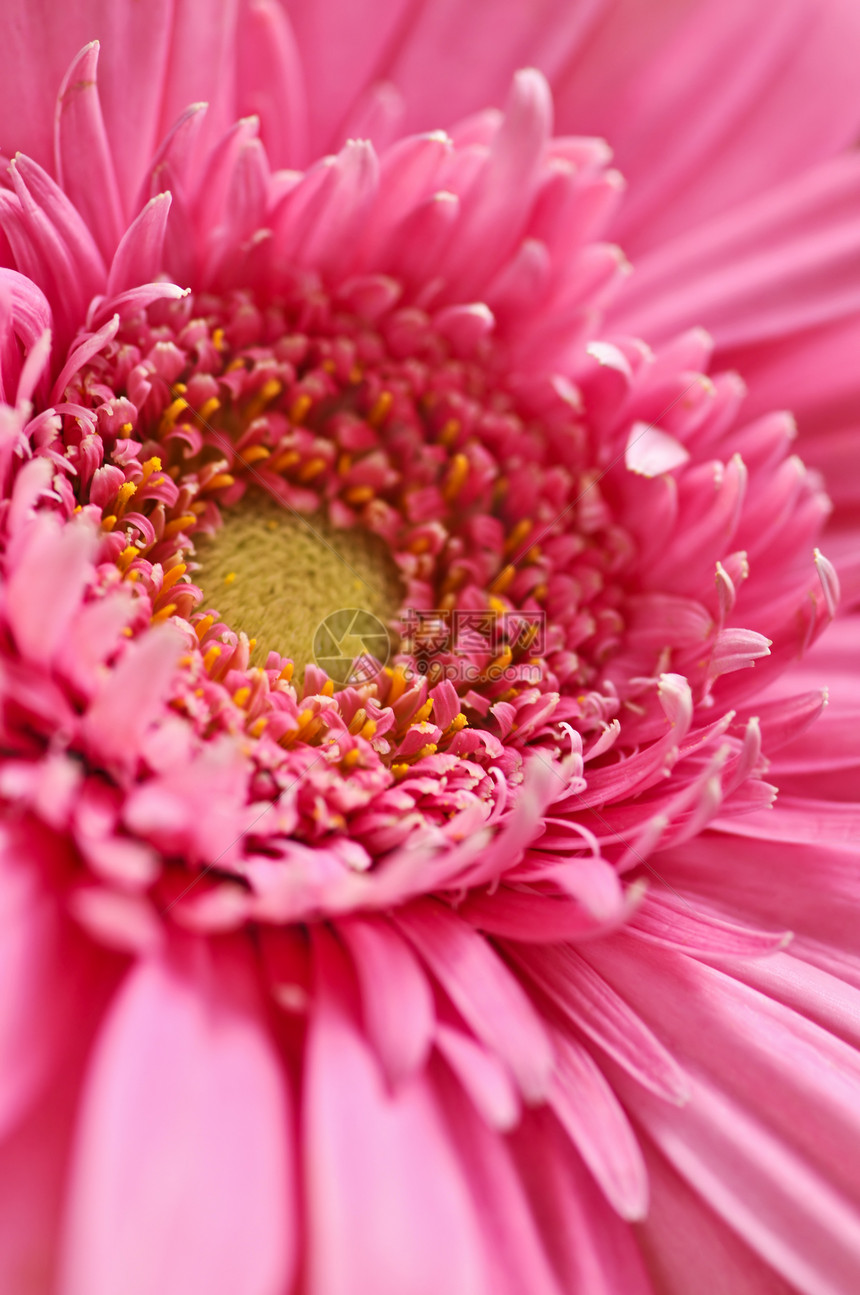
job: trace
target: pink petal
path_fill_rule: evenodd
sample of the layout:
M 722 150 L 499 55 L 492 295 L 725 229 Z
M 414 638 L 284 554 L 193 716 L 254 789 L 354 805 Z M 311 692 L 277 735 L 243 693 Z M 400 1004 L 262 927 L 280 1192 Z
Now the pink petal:
M 551 998 L 573 1025 L 585 1033 L 642 1085 L 670 1104 L 681 1105 L 686 1100 L 688 1089 L 686 1078 L 678 1063 L 621 996 L 572 949 L 559 946 L 517 954 L 517 958 L 535 981 Z
M 638 1220 L 646 1216 L 648 1200 L 647 1176 L 638 1144 L 625 1114 L 608 1082 L 586 1049 L 573 1039 L 556 1032 L 554 1036 L 557 1062 L 549 1103 L 613 1206 L 624 1219 Z
M 162 193 L 151 199 L 124 233 L 111 262 L 107 287 L 110 296 L 150 282 L 164 269 L 164 243 L 172 197 L 169 193 Z
M 405 1081 L 394 1096 L 386 1090 L 381 1074 L 356 1025 L 348 971 L 342 955 L 322 928 L 315 930 L 316 990 L 306 1054 L 304 1124 L 305 1167 L 308 1219 L 308 1290 L 311 1295 L 432 1295 L 443 1290 L 453 1295 L 488 1295 L 477 1221 L 454 1143 L 445 1126 L 431 1087 L 424 1076 Z
M 740 0 L 708 0 L 686 9 L 674 35 L 668 39 L 657 21 L 652 32 L 641 32 L 645 15 L 619 10 L 621 40 L 651 53 L 633 74 L 611 67 L 629 54 L 625 48 L 605 48 L 590 67 L 570 66 L 569 91 L 559 88 L 559 118 L 576 122 L 576 130 L 603 133 L 612 141 L 620 171 L 626 175 L 637 200 L 625 203 L 617 236 L 635 254 L 802 171 L 848 146 L 856 136 L 858 120 L 854 55 L 858 38 L 858 11 L 850 0 L 821 4 L 814 0 L 766 0 L 754 10 Z M 809 112 L 797 113 L 797 102 L 809 102 Z M 584 85 L 576 84 L 579 73 L 587 74 Z M 824 84 L 819 69 L 829 68 Z
M 675 439 L 651 424 L 635 423 L 631 429 L 625 456 L 625 465 L 631 471 L 643 476 L 652 477 L 674 470 L 687 462 L 690 456 L 688 451 Z
M 42 831 L 31 822 L 29 833 L 23 825 L 7 826 L 0 841 L 0 982 L 5 986 L 0 1005 L 0 1133 L 6 1133 L 38 1095 L 67 1035 L 70 980 L 63 975 L 60 915 L 55 901 L 38 880 L 36 868 L 48 863 L 50 846 Z
M 254 115 L 260 119 L 262 137 L 271 165 L 276 168 L 305 165 L 307 157 L 307 105 L 299 52 L 284 9 L 274 0 L 247 0 L 239 25 L 239 41 L 237 59 L 237 113 L 243 117 Z
M 44 664 L 51 662 L 62 646 L 71 621 L 78 608 L 86 585 L 91 576 L 96 537 L 88 526 L 81 524 L 61 528 L 50 514 L 42 514 L 32 522 L 16 564 L 8 580 L 5 612 L 20 652 L 34 661 Z
M 361 990 L 363 1016 L 368 1034 L 390 1083 L 395 1085 L 422 1068 L 427 1059 L 432 1041 L 435 1015 L 432 994 L 426 975 L 409 947 L 395 929 L 382 919 L 370 917 L 341 920 L 336 928 L 352 954 Z
M 98 41 L 91 41 L 72 63 L 60 87 L 55 122 L 55 145 L 57 178 L 91 230 L 106 262 L 110 261 L 122 233 L 123 225 L 123 210 L 101 108 L 97 83 Z
M 463 5 L 456 0 L 437 0 L 413 13 L 387 74 L 405 96 L 404 129 L 427 130 L 439 125 L 440 106 L 444 106 L 446 122 L 503 102 L 512 76 L 523 67 L 537 67 L 553 84 L 566 68 L 601 6 L 593 0 L 583 0 L 574 7 L 562 0 L 537 0 L 525 6 L 516 0 L 497 0 L 493 5 Z
M 520 1114 L 518 1095 L 509 1074 L 495 1056 L 487 1051 L 472 1037 L 453 1027 L 440 1023 L 436 1032 L 437 1046 L 484 1120 L 492 1127 L 505 1131 L 517 1124 Z
M 134 768 L 138 759 L 139 744 L 148 726 L 164 707 L 164 695 L 175 668 L 182 644 L 179 634 L 168 626 L 159 626 L 129 645 L 117 666 L 112 670 L 85 716 L 82 727 L 84 739 L 102 758 L 125 768 Z
M 545 1093 L 552 1062 L 551 1048 L 541 1020 L 519 983 L 494 952 L 486 940 L 441 904 L 425 902 L 404 909 L 396 914 L 397 924 L 415 946 L 477 1037 L 505 1061 L 516 1079 L 527 1101 L 539 1101 Z
M 654 1295 L 654 1289 L 648 1278 L 633 1230 L 612 1208 L 550 1113 L 540 1109 L 509 1136 L 521 1179 L 527 1190 L 545 1247 L 558 1274 L 561 1290 L 601 1295 Z
M 856 314 L 858 302 L 857 275 L 856 214 L 860 190 L 860 162 L 849 154 L 722 216 L 641 259 L 618 313 L 618 325 L 650 339 L 666 338 L 695 323 L 705 325 L 721 349 L 745 346 Z
M 155 1290 L 170 1295 L 204 1290 L 214 1295 L 272 1295 L 288 1287 L 294 1240 L 290 1175 L 291 1139 L 283 1071 L 262 1022 L 248 965 L 237 957 L 212 958 L 204 947 L 190 944 L 183 952 L 138 963 L 120 988 L 103 1027 L 87 1077 L 71 1174 L 60 1295 L 150 1295 Z

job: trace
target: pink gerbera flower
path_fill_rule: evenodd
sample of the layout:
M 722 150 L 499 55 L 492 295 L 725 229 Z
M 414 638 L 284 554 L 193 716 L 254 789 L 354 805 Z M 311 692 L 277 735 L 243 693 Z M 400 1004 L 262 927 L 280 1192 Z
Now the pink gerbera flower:
M 4 5 L 0 143 L 10 157 L 0 192 L 0 969 L 0 1290 L 15 1295 L 611 1295 L 855 1291 L 860 1283 L 860 1082 L 856 922 L 857 621 L 849 616 L 856 580 L 860 157 L 846 152 L 860 122 L 855 83 L 860 23 L 852 0 L 670 5 L 237 3 L 189 3 L 160 9 L 76 4 L 44 21 L 30 5 Z

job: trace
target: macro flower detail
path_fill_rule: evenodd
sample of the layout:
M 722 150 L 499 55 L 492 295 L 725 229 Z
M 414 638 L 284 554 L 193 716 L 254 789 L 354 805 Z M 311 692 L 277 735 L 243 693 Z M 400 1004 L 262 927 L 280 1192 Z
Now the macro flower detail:
M 716 334 L 697 326 L 671 274 L 741 237 L 694 186 L 690 219 L 725 223 L 697 243 L 679 211 L 652 219 L 667 251 L 650 245 L 648 180 L 632 165 L 630 246 L 644 249 L 641 285 L 615 240 L 626 225 L 624 183 L 602 138 L 573 132 L 566 77 L 501 55 L 509 92 L 453 110 L 436 90 L 367 71 L 347 112 L 309 14 L 258 0 L 241 8 L 236 50 L 212 46 L 212 103 L 204 106 L 146 33 L 139 56 L 163 69 L 161 109 L 145 108 L 138 142 L 98 63 L 131 56 L 128 31 L 86 45 L 57 80 L 52 151 L 34 111 L 0 193 L 0 697 L 4 967 L 11 990 L 0 1023 L 0 1181 L 22 1185 L 0 1239 L 3 1290 L 79 1295 L 221 1292 L 232 1295 L 635 1292 L 710 1290 L 850 1292 L 860 1270 L 856 1207 L 856 945 L 846 927 L 856 750 L 843 697 L 857 625 L 837 612 L 856 595 L 851 488 L 831 481 L 795 454 L 795 418 L 769 406 L 775 342 L 723 326 L 719 292 L 701 293 Z M 819 164 L 813 205 L 851 191 L 857 169 L 832 131 L 820 146 L 799 142 L 796 169 Z M 842 298 L 776 333 L 789 365 L 842 322 Z M 852 425 L 829 413 L 818 448 L 800 423 L 801 448 L 844 471 Z M 417 49 L 448 10 L 432 3 L 402 49 Z M 585 39 L 572 18 L 553 17 L 560 38 Z M 698 29 L 694 13 L 672 38 L 683 49 Z M 794 182 L 775 152 L 773 182 Z M 749 389 L 731 363 L 749 360 Z

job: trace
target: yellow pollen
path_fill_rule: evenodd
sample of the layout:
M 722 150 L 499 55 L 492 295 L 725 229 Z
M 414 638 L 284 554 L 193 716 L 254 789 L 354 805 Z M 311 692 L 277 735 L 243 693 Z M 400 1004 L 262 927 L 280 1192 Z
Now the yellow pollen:
M 377 725 L 375 721 L 369 718 L 357 735 L 368 741 L 372 739 L 375 734 L 377 729 Z
M 162 469 L 162 462 L 159 457 L 153 456 L 142 464 L 142 484 L 147 482 L 150 476 L 155 472 L 160 472 Z
M 112 531 L 117 521 L 117 516 L 112 514 L 111 514 L 103 518 L 101 525 L 102 529 L 107 532 Z
M 452 721 L 445 732 L 446 737 L 455 735 L 468 725 L 468 720 L 463 712 L 459 712 Z
M 269 466 L 274 473 L 283 473 L 294 466 L 301 461 L 301 455 L 296 449 L 290 449 L 277 456 Z
M 296 733 L 301 733 L 304 729 L 308 728 L 317 717 L 312 709 L 306 708 L 299 713 L 298 720 L 299 726 Z
M 265 459 L 269 458 L 271 453 L 269 449 L 262 445 L 257 444 L 238 452 L 238 456 L 243 463 L 248 466 Z
M 458 495 L 466 481 L 469 473 L 470 465 L 468 457 L 462 453 L 456 453 L 453 458 L 441 493 L 446 502 L 450 502 Z
M 451 418 L 446 421 L 439 433 L 439 441 L 444 445 L 449 448 L 456 442 L 461 430 L 461 424 L 459 420 L 455 418 Z
M 374 491 L 372 487 L 368 486 L 355 486 L 346 491 L 344 496 L 347 502 L 355 506 L 362 506 L 370 501 L 374 496 Z
M 428 720 L 433 708 L 433 698 L 428 698 L 422 706 L 417 710 L 412 719 L 411 723 L 415 725 L 423 723 Z
M 350 471 L 352 464 L 352 457 L 350 453 L 346 452 L 342 452 L 338 458 L 337 467 L 337 471 L 339 475 L 344 476 Z
M 358 748 L 352 748 L 343 756 L 342 765 L 347 769 L 355 767 L 360 762 L 362 753 Z
M 174 399 L 163 414 L 160 421 L 160 429 L 162 433 L 169 432 L 174 426 L 181 413 L 185 410 L 189 408 L 188 402 L 182 395 Z
M 512 653 L 510 648 L 506 646 L 497 658 L 491 664 L 490 669 L 506 669 L 512 663 Z
M 304 463 L 298 474 L 299 480 L 303 482 L 307 482 L 324 470 L 327 466 L 327 460 L 320 456 L 315 456 Z
M 311 409 L 313 404 L 312 396 L 305 393 L 296 398 L 291 407 L 289 413 L 290 421 L 295 425 L 301 425 L 304 421 Z
M 398 666 L 394 671 L 392 677 L 387 700 L 388 705 L 393 705 L 402 696 L 406 689 L 406 678 L 405 673 L 402 667 Z
M 266 717 L 262 716 L 257 719 L 254 723 L 250 725 L 249 730 L 250 735 L 258 739 L 262 734 L 267 725 L 268 721 Z
M 245 708 L 251 694 L 251 689 L 247 685 L 237 688 L 233 695 L 233 700 L 236 705 L 241 708 Z
M 197 519 L 194 514 L 186 514 L 178 518 L 173 519 L 164 526 L 164 538 L 172 538 L 195 523 Z
M 206 491 L 213 491 L 221 489 L 225 489 L 235 484 L 235 479 L 232 474 L 225 472 L 216 474 L 206 482 L 202 489 Z
M 162 592 L 172 588 L 181 577 L 185 574 L 187 567 L 185 563 L 179 563 L 164 574 L 162 584 Z
M 121 516 L 128 502 L 136 492 L 137 488 L 134 482 L 126 481 L 120 488 L 117 493 L 117 515 Z
M 393 404 L 393 394 L 387 390 L 380 393 L 373 405 L 368 415 L 367 421 L 374 427 L 380 427 L 387 419 L 391 411 Z
M 222 647 L 218 644 L 213 644 L 208 650 L 204 657 L 204 669 L 209 673 L 222 653 Z
M 408 774 L 411 770 L 411 766 L 406 763 L 396 763 L 391 766 L 391 773 L 396 778 L 401 778 Z
M 273 378 L 266 381 L 260 389 L 251 399 L 244 412 L 244 417 L 247 423 L 253 422 L 267 405 L 281 393 L 282 385 L 279 380 Z
M 428 743 L 419 750 L 414 758 L 415 760 L 419 760 L 436 753 L 438 749 L 436 743 Z
M 418 556 L 428 552 L 431 546 L 431 541 L 429 537 L 425 535 L 421 535 L 410 541 L 408 547 L 410 552 Z
M 506 554 L 510 554 L 517 550 L 532 531 L 533 523 L 530 518 L 522 518 L 516 524 L 511 531 L 505 544 L 505 550 Z
M 195 626 L 195 631 L 199 641 L 202 639 L 215 622 L 215 617 L 211 615 L 205 615 Z
M 224 329 L 220 327 L 216 327 L 213 331 L 212 336 L 212 343 L 216 350 L 220 351 L 224 350 L 226 345 Z
M 205 402 L 201 408 L 197 412 L 201 421 L 206 422 L 221 408 L 221 403 L 219 399 L 213 396 Z
M 122 425 L 120 430 L 127 436 L 133 432 L 134 428 L 132 423 L 127 422 Z
M 126 546 L 116 559 L 118 568 L 122 573 L 126 572 L 131 563 L 139 554 L 139 550 L 133 546 Z
M 169 618 L 176 609 L 176 603 L 169 603 L 157 611 L 151 618 L 151 624 L 155 624 L 160 623 Z
M 322 687 L 319 694 L 326 697 L 332 697 L 334 692 L 334 680 L 328 679 Z
M 545 584 L 541 584 L 535 588 L 533 592 L 533 597 L 538 601 L 542 601 L 547 597 L 548 591 L 548 586 Z
M 348 730 L 351 735 L 355 735 L 360 732 L 367 719 L 367 711 L 362 707 L 358 708 L 349 725 Z
M 509 588 L 513 582 L 516 575 L 516 567 L 508 563 L 502 570 L 494 580 L 490 586 L 490 593 L 495 595 L 504 594 Z
M 224 578 L 224 583 L 229 585 L 233 583 L 236 579 L 236 573 L 232 571 L 226 574 Z
M 291 681 L 294 671 L 294 663 L 290 660 L 283 667 L 278 677 L 280 681 L 289 683 Z

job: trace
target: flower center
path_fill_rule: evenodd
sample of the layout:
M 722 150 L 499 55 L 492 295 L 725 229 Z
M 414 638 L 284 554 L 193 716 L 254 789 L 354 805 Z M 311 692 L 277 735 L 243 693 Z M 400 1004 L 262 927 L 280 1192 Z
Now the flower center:
M 606 672 L 624 638 L 625 581 L 636 551 L 604 494 L 582 405 L 551 383 L 511 384 L 502 357 L 472 319 L 398 307 L 394 290 L 328 295 L 318 282 L 300 277 L 283 299 L 262 306 L 245 292 L 173 302 L 126 322 L 114 341 L 76 377 L 67 394 L 99 419 L 100 437 L 91 444 L 82 420 L 68 425 L 67 456 L 76 470 L 80 503 L 98 519 L 120 575 L 148 598 L 155 622 L 179 617 L 192 627 L 201 656 L 191 655 L 189 694 L 174 704 L 207 730 L 243 728 L 268 763 L 281 758 L 266 743 L 288 752 L 327 750 L 342 772 L 375 768 L 405 787 L 415 770 L 445 788 L 443 817 L 461 808 L 466 787 L 486 806 L 496 799 L 498 772 L 516 786 L 525 748 L 539 746 L 550 760 L 566 751 L 570 726 L 586 740 L 600 736 L 626 699 Z M 386 667 L 343 673 L 343 660 L 364 654 Z M 318 631 L 335 614 L 336 622 L 321 643 Z M 352 612 L 372 617 L 377 627 L 353 621 Z M 224 689 L 241 714 L 222 705 Z
M 204 595 L 204 605 L 214 607 L 226 624 L 256 640 L 252 660 L 263 664 L 271 651 L 293 660 L 300 678 L 307 663 L 321 657 L 319 637 L 326 636 L 325 626 L 330 623 L 340 645 L 338 614 L 350 608 L 365 614 L 370 625 L 389 626 L 394 620 L 403 597 L 398 572 L 383 540 L 361 528 L 337 529 L 321 514 L 306 517 L 290 511 L 264 491 L 253 488 L 239 503 L 223 511 L 223 524 L 213 537 L 199 540 L 195 555 L 200 567 L 194 578 Z M 343 641 L 344 653 L 359 646 Z

